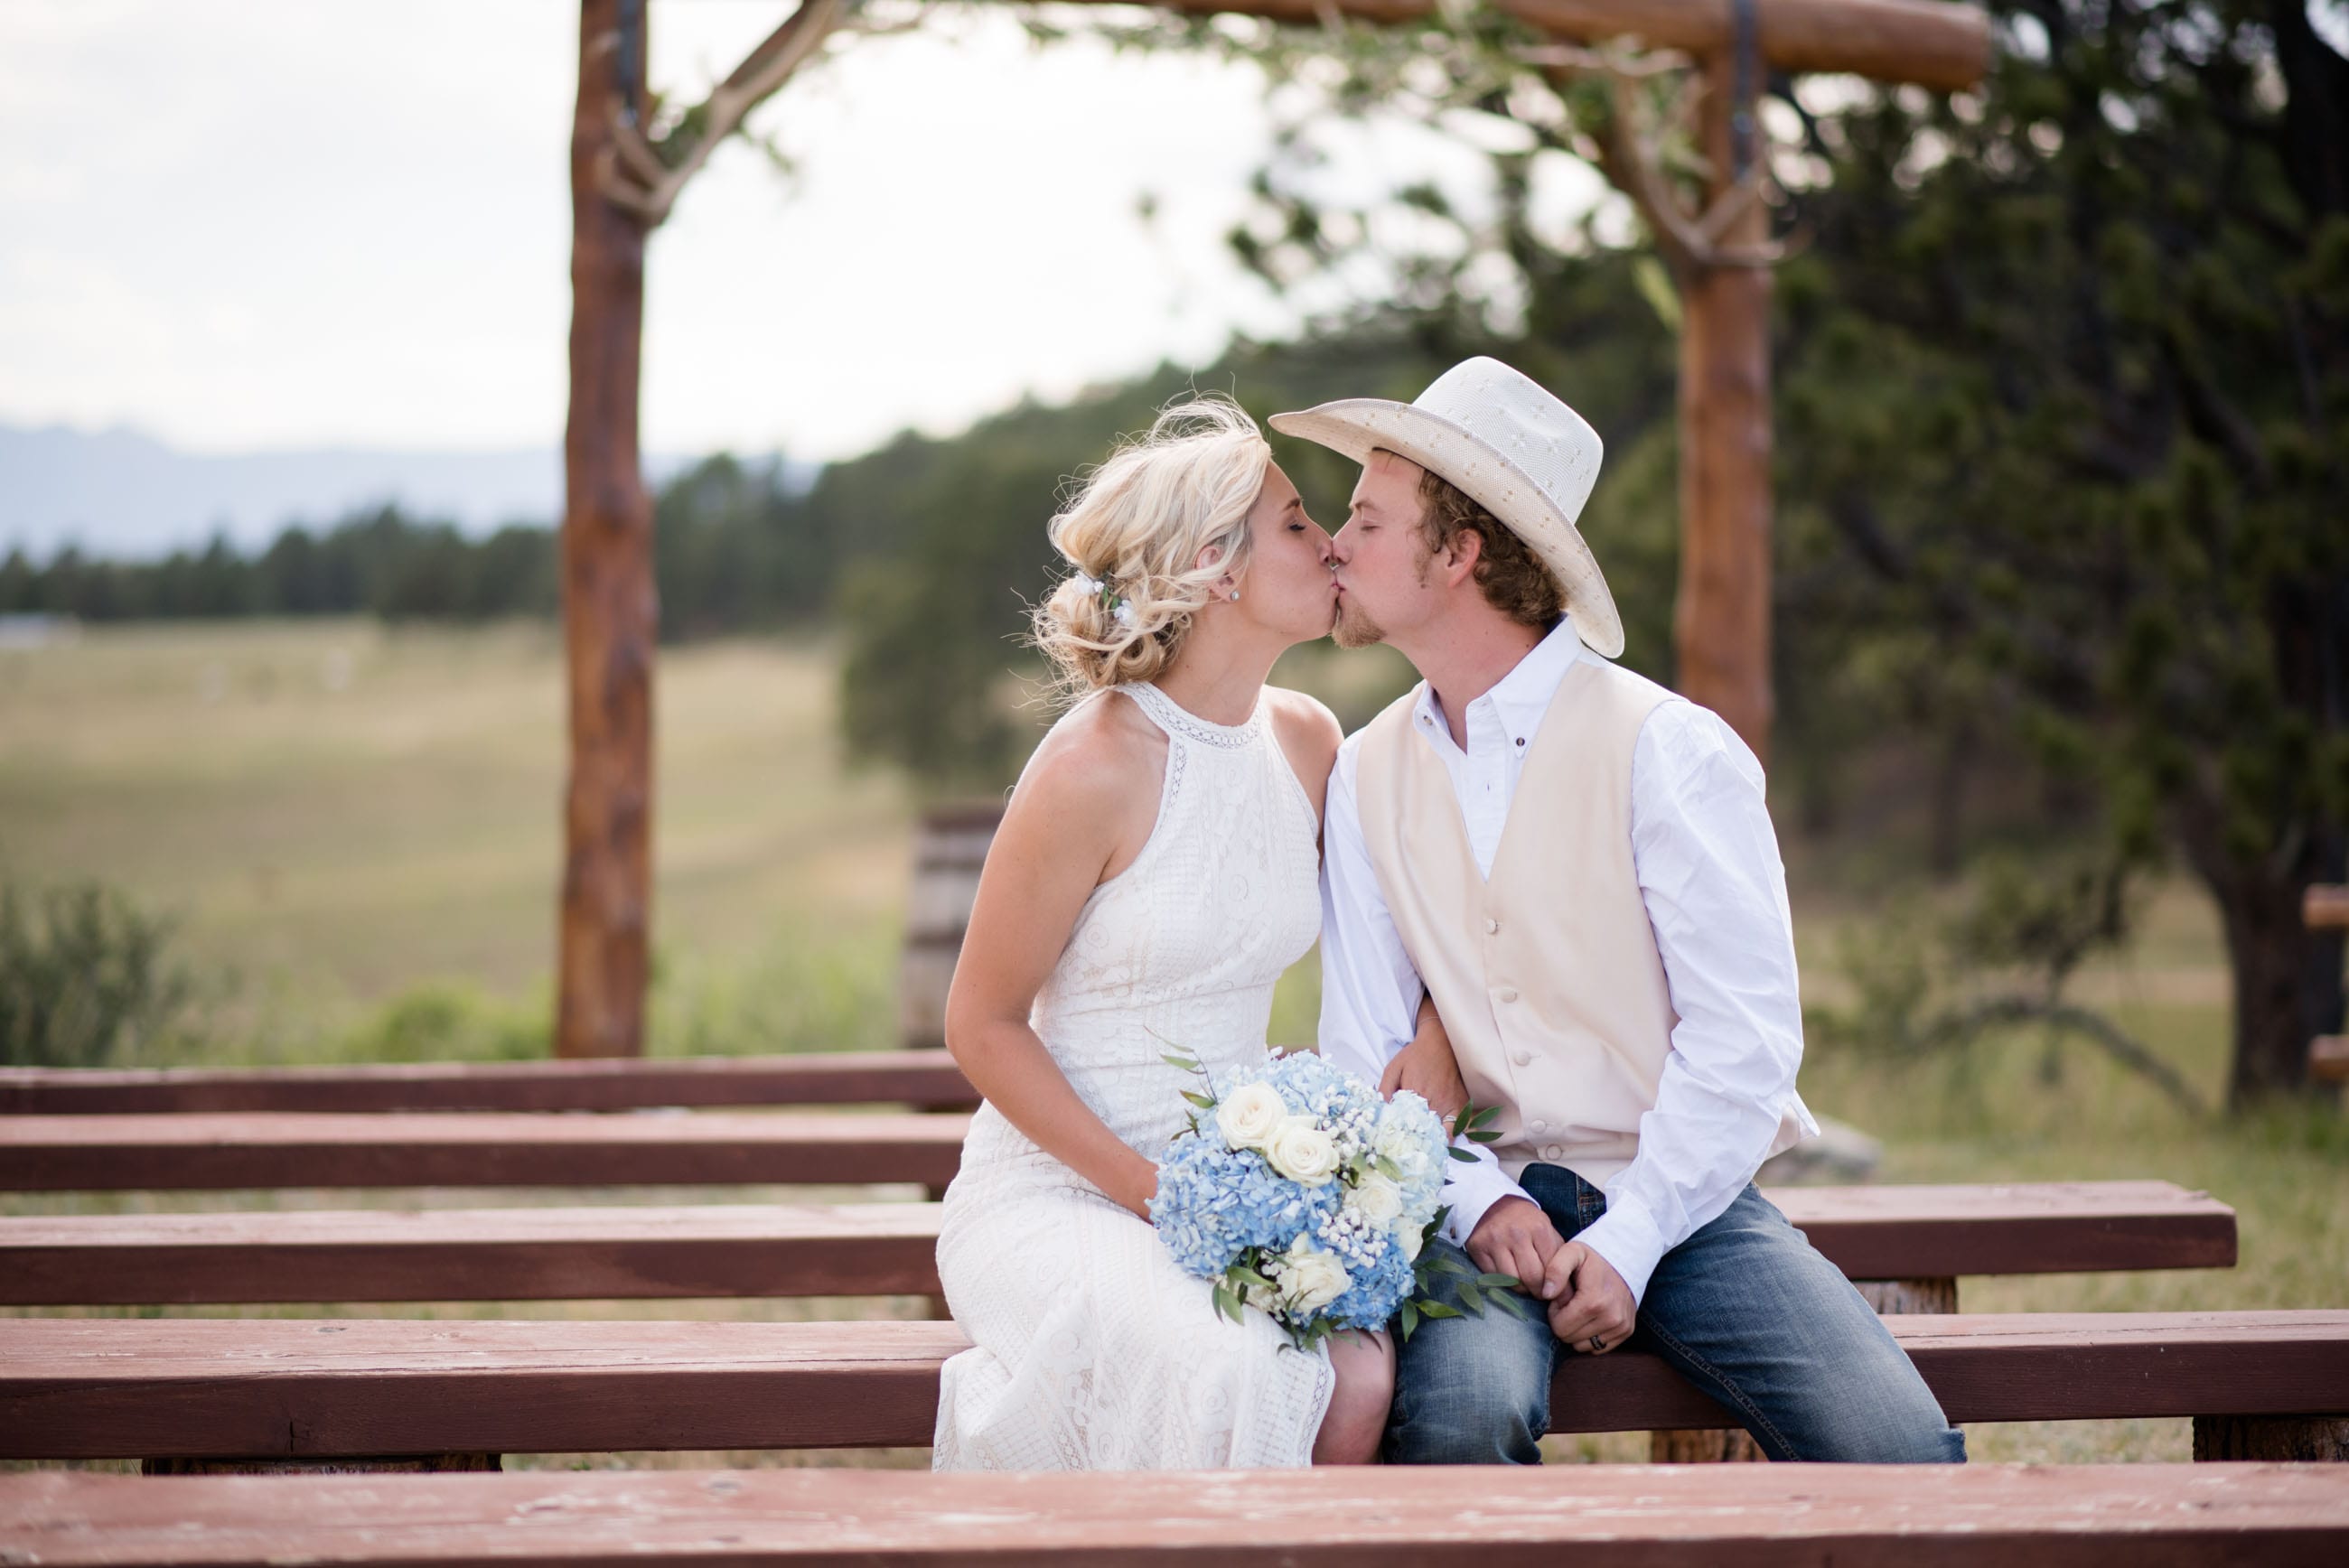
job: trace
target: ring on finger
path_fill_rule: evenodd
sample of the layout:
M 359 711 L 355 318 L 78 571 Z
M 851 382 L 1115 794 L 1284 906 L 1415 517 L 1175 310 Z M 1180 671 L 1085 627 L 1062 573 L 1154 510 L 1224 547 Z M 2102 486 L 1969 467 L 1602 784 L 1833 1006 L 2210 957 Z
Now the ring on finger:
M 1588 1342 L 1590 1350 L 1594 1353 L 1603 1352 L 1606 1347 L 1604 1338 L 1594 1336 Z

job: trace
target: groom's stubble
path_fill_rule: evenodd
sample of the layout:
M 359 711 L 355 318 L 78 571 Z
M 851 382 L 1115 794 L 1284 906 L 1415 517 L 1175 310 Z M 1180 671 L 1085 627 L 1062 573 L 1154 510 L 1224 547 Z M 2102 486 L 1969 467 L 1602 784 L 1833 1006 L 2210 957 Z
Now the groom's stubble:
M 1341 598 L 1336 621 L 1331 633 L 1333 641 L 1342 649 L 1355 650 L 1379 645 L 1387 640 L 1387 633 L 1349 594 Z M 1423 550 L 1413 570 L 1417 586 L 1427 587 L 1434 557 L 1433 550 Z

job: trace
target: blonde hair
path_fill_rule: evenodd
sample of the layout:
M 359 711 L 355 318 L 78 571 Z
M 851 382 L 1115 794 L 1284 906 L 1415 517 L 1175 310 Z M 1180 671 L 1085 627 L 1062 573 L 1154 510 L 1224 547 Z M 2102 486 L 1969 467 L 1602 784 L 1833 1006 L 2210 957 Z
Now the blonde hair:
M 1073 569 L 1031 612 L 1031 641 L 1055 666 L 1059 689 L 1071 698 L 1122 683 L 1154 679 L 1175 655 L 1196 612 L 1208 603 L 1218 577 L 1244 574 L 1249 553 L 1247 519 L 1264 482 L 1271 451 L 1253 419 L 1230 399 L 1208 395 L 1168 406 L 1143 436 L 1123 444 L 1081 484 L 1048 528 L 1051 542 Z M 1209 546 L 1220 552 L 1207 566 L 1194 564 Z

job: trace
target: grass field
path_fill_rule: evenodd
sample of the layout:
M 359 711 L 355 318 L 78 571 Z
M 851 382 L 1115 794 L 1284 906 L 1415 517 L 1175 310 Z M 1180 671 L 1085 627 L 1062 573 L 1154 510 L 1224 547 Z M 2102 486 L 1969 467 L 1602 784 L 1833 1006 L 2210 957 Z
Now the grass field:
M 20 884 L 95 875 L 180 919 L 177 948 L 212 984 L 209 1056 L 243 1060 L 506 1048 L 543 1029 L 553 941 L 563 742 L 560 646 L 547 628 L 389 631 L 369 621 L 106 629 L 64 647 L 0 651 L 0 872 Z M 824 646 L 740 643 L 662 651 L 657 700 L 656 935 L 661 959 L 651 1044 L 659 1052 L 873 1047 L 889 1042 L 896 936 L 909 869 L 915 794 L 898 779 L 845 769 L 835 739 L 833 662 Z M 2017 1036 L 1923 1064 L 1815 1049 L 1803 1081 L 1810 1104 L 1886 1140 L 1885 1179 L 1918 1181 L 2156 1176 L 2209 1189 L 2240 1212 L 2243 1261 L 2235 1271 L 1964 1281 L 1964 1305 L 1982 1311 L 2349 1305 L 2349 1132 L 2337 1110 L 2201 1123 L 2101 1061 Z M 2208 905 L 2182 884 L 2161 891 L 2128 953 L 2083 976 L 2075 995 L 2109 1011 L 2217 1102 L 2225 1069 L 2226 975 Z M 1807 996 L 1836 998 L 1837 939 L 1889 892 L 1818 848 L 1787 841 Z M 2187 1458 L 2184 1421 L 1976 1428 L 1972 1450 L 1985 1459 Z M 918 1314 L 918 1302 L 486 1305 L 442 1314 L 803 1316 L 864 1311 Z M 3 1199 L 8 1210 L 349 1204 L 349 1194 Z M 1392 668 L 1313 654 L 1292 667 L 1359 720 L 1392 680 Z M 1310 959 L 1283 984 L 1271 1032 L 1278 1041 L 1309 1040 L 1318 993 Z M 681 1201 L 677 1191 L 429 1194 L 430 1202 Z M 1640 1439 L 1556 1441 L 1559 1457 L 1643 1458 Z M 918 1463 L 919 1450 L 858 1462 Z

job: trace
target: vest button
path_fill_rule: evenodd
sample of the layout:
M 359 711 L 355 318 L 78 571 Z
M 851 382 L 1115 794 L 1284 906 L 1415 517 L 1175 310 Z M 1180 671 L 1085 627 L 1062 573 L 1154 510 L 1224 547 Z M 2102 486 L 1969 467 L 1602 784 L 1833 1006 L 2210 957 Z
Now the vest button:
M 1518 994 L 1516 989 L 1505 987 L 1497 991 L 1497 999 L 1503 1003 L 1513 1003 L 1518 999 Z
M 1537 1119 L 1529 1123 L 1526 1130 L 1538 1136 L 1547 1130 L 1546 1120 Z
M 1533 1058 L 1530 1051 L 1521 1049 L 1512 1053 L 1511 1059 L 1516 1066 L 1522 1067 L 1528 1066 Z
M 1553 1144 L 1545 1147 L 1542 1151 L 1545 1161 L 1555 1163 L 1562 1160 L 1563 1149 L 1558 1145 Z
M 1485 923 L 1485 928 L 1488 934 L 1497 934 L 1500 929 L 1500 923 L 1495 919 L 1488 918 Z

